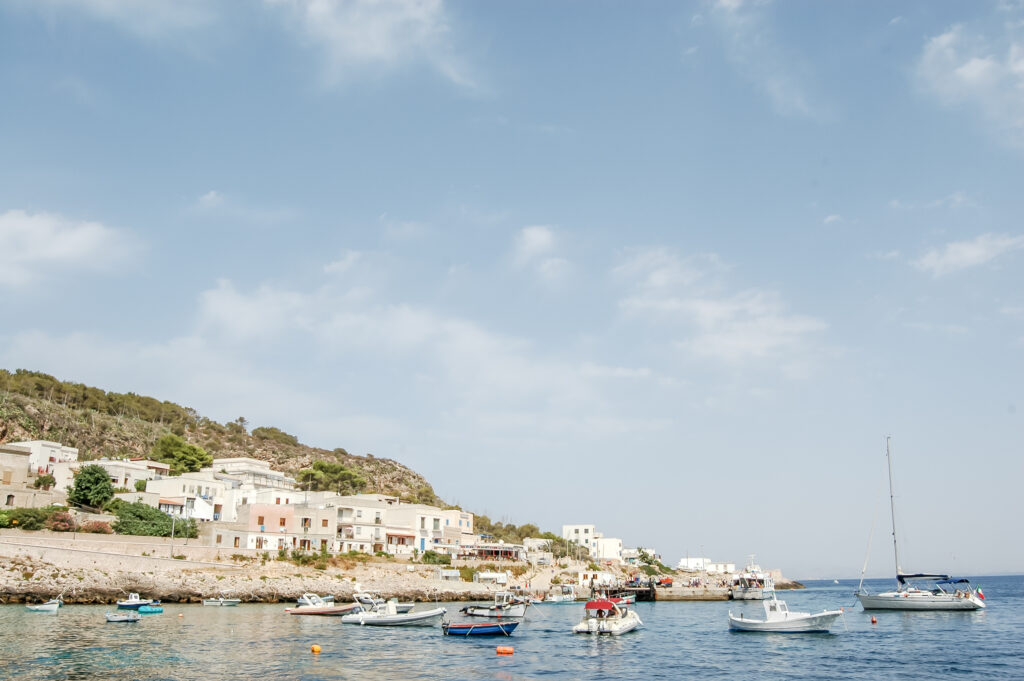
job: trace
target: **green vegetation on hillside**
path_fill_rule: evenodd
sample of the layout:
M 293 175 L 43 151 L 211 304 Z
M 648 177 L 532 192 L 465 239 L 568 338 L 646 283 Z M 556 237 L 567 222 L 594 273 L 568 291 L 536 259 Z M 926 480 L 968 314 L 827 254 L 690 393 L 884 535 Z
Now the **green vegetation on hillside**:
M 316 460 L 311 468 L 303 469 L 298 473 L 297 480 L 302 487 L 311 491 L 332 491 L 341 494 L 354 494 L 363 490 L 366 486 L 367 481 L 355 470 L 343 464 Z
M 172 475 L 179 475 L 185 472 L 195 472 L 212 465 L 213 458 L 202 448 L 187 442 L 182 438 L 172 433 L 168 433 L 157 440 L 149 454 L 152 460 L 170 464 Z
M 114 491 L 108 472 L 101 465 L 84 465 L 76 474 L 71 488 L 68 493 L 68 501 L 73 504 L 98 509 L 102 508 L 104 504 L 114 497 Z

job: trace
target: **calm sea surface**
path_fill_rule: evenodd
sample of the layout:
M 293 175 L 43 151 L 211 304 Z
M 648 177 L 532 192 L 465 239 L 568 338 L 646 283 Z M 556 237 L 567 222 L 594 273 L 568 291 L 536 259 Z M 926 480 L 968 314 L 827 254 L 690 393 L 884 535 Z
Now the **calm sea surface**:
M 186 680 L 261 679 L 353 680 L 538 679 L 1004 679 L 1024 679 L 1024 576 L 979 578 L 990 607 L 978 613 L 876 613 L 876 626 L 854 601 L 855 582 L 811 582 L 805 591 L 782 592 L 791 609 L 811 611 L 844 606 L 848 612 L 832 635 L 778 635 L 729 632 L 726 616 L 728 610 L 759 614 L 760 603 L 641 603 L 636 607 L 646 627 L 618 638 L 572 635 L 568 630 L 582 615 L 582 606 L 538 606 L 510 638 L 465 639 L 442 636 L 439 627 L 378 628 L 343 625 L 335 618 L 286 616 L 283 605 L 247 605 L 225 608 L 167 604 L 164 614 L 147 616 L 137 624 L 106 624 L 106 606 L 65 606 L 58 614 L 32 613 L 19 606 L 0 606 L 0 678 L 25 680 L 158 679 Z M 496 645 L 514 645 L 513 657 L 497 657 Z M 892 586 L 892 580 L 869 582 L 875 591 Z M 312 643 L 323 647 L 320 656 L 309 653 Z M 450 614 L 463 604 L 450 604 Z

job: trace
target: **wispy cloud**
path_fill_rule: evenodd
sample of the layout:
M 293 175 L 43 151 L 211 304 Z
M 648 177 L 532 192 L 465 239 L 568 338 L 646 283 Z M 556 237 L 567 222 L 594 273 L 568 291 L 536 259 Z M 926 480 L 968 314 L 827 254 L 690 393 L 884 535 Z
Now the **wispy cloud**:
M 917 201 L 894 198 L 888 202 L 889 207 L 898 210 L 941 209 L 953 209 L 976 206 L 974 199 L 966 193 L 960 190 L 957 190 L 939 198 L 927 201 Z
M 952 242 L 939 249 L 933 249 L 911 263 L 916 267 L 937 277 L 943 276 L 961 270 L 985 264 L 1004 254 L 1024 248 L 1024 236 L 1015 236 L 987 233 L 969 241 Z
M 419 61 L 427 63 L 436 71 L 454 84 L 472 89 L 477 86 L 470 69 L 456 53 L 452 44 L 451 20 L 442 0 L 265 0 L 268 4 L 283 9 L 290 20 L 308 41 L 321 49 L 326 57 L 326 77 L 330 83 L 339 83 L 350 79 L 368 67 L 391 69 Z
M 723 38 L 727 55 L 739 73 L 767 96 L 777 114 L 785 116 L 815 118 L 821 114 L 821 107 L 813 102 L 807 91 L 808 69 L 805 62 L 785 48 L 775 37 L 768 12 L 771 3 L 760 1 L 728 0 L 714 0 L 710 7 L 709 16 Z
M 566 259 L 555 254 L 558 239 L 552 227 L 541 225 L 523 227 L 516 236 L 512 256 L 515 266 L 522 269 L 531 269 L 547 280 L 551 281 L 563 278 L 571 272 L 571 263 Z
M 196 198 L 191 207 L 196 213 L 212 217 L 221 218 L 256 224 L 268 224 L 284 222 L 295 218 L 294 212 L 289 209 L 254 205 L 233 197 L 229 197 L 218 190 L 209 190 Z
M 0 215 L 0 241 L 2 245 L 0 269 L 0 286 L 19 287 L 58 275 L 63 271 L 106 271 L 122 261 L 137 249 L 137 242 L 129 233 L 109 227 L 98 222 L 73 220 L 54 213 L 32 213 L 22 210 L 10 210 Z
M 818 319 L 789 312 L 780 294 L 774 291 L 754 289 L 730 291 L 722 275 L 724 270 L 717 255 L 682 258 L 665 249 L 653 249 L 635 253 L 613 270 L 613 274 L 626 280 L 631 290 L 618 304 L 627 314 L 644 316 L 677 329 L 676 346 L 696 356 L 734 364 L 768 358 L 795 359 L 809 349 L 814 336 L 826 328 L 826 324 Z
M 1019 147 L 1024 145 L 1024 22 L 1003 22 L 1003 33 L 999 35 L 988 35 L 983 31 L 975 31 L 963 25 L 955 25 L 947 31 L 931 38 L 926 42 L 916 68 L 917 79 L 922 88 L 946 106 L 961 107 L 979 114 L 987 123 L 995 126 L 999 138 Z
M 823 224 L 830 224 L 842 221 L 842 216 L 837 214 L 830 214 L 823 219 Z

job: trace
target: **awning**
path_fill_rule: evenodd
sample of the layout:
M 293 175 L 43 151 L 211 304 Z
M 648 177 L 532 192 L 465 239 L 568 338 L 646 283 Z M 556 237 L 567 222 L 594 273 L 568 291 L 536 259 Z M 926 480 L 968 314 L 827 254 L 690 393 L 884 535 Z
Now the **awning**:
M 415 538 L 416 534 L 396 533 L 389 532 L 385 534 L 389 537 L 398 537 Z
M 600 609 L 605 610 L 613 610 L 617 606 L 612 602 L 608 600 L 596 600 L 594 601 L 590 601 L 585 604 L 585 610 L 596 610 Z
M 178 506 L 184 506 L 184 503 L 168 499 L 160 499 L 159 504 Z

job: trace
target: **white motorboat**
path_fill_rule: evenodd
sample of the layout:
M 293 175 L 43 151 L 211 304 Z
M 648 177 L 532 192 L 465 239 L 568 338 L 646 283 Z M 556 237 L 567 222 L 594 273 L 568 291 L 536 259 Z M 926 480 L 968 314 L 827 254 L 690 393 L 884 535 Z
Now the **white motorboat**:
M 378 594 L 362 591 L 353 594 L 354 600 L 363 606 L 363 610 L 370 611 L 386 605 L 387 601 Z M 407 613 L 413 609 L 415 603 L 398 603 L 396 604 L 398 614 Z
M 118 609 L 130 609 L 135 610 L 144 605 L 148 605 L 156 603 L 153 600 L 140 598 L 138 593 L 130 592 L 128 599 L 122 600 L 118 600 L 116 603 Z
M 561 585 L 559 593 L 549 593 L 545 596 L 544 600 L 539 602 L 553 604 L 572 603 L 576 601 L 577 597 L 574 586 L 570 585 Z
M 468 616 L 497 618 L 506 617 L 524 617 L 529 604 L 509 592 L 502 591 L 494 594 L 494 605 L 476 606 L 466 606 L 459 611 Z
M 297 605 L 302 606 L 307 606 L 312 605 L 306 597 L 309 594 L 305 594 L 297 599 Z M 333 604 L 335 599 L 333 595 L 326 595 L 319 598 L 321 603 Z
M 761 620 L 747 618 L 742 612 L 737 618 L 730 610 L 728 615 L 730 628 L 735 630 L 748 631 L 786 633 L 827 633 L 836 618 L 843 614 L 843 610 L 825 611 L 816 614 L 789 611 L 786 602 L 774 598 L 764 601 L 765 619 Z
M 391 599 L 384 604 L 375 606 L 370 610 L 365 609 L 342 616 L 341 621 L 345 623 L 376 626 L 434 625 L 447 612 L 444 606 L 422 611 L 399 612 L 398 608 L 399 604 L 397 599 Z
M 213 606 L 226 607 L 237 606 L 241 603 L 241 599 L 217 597 L 219 598 L 205 599 L 202 602 L 203 606 Z
M 603 599 L 586 602 L 584 610 L 585 614 L 581 622 L 573 627 L 572 633 L 621 635 L 635 629 L 643 624 L 637 613 L 609 600 Z
M 764 570 L 754 562 L 754 556 L 750 555 L 750 561 L 742 573 L 738 573 L 734 578 L 730 590 L 730 595 L 733 600 L 761 600 L 773 598 L 775 593 L 772 575 Z
M 58 599 L 53 599 L 41 604 L 36 604 L 26 605 L 26 609 L 37 612 L 56 612 L 63 603 Z
M 864 610 L 939 611 L 972 611 L 986 608 L 985 597 L 980 588 L 974 588 L 967 579 L 935 574 L 907 574 L 902 571 L 899 557 L 894 508 L 894 491 L 892 477 L 892 463 L 888 436 L 886 442 L 886 454 L 888 466 L 893 543 L 896 569 L 897 589 L 873 595 L 863 590 L 863 573 L 856 594 Z M 931 588 L 923 589 L 914 584 L 921 582 L 932 582 Z
M 350 603 L 341 605 L 325 602 L 319 595 L 312 593 L 305 593 L 302 598 L 306 604 L 293 608 L 286 608 L 285 612 L 292 615 L 340 616 L 351 612 L 360 607 L 358 603 Z

